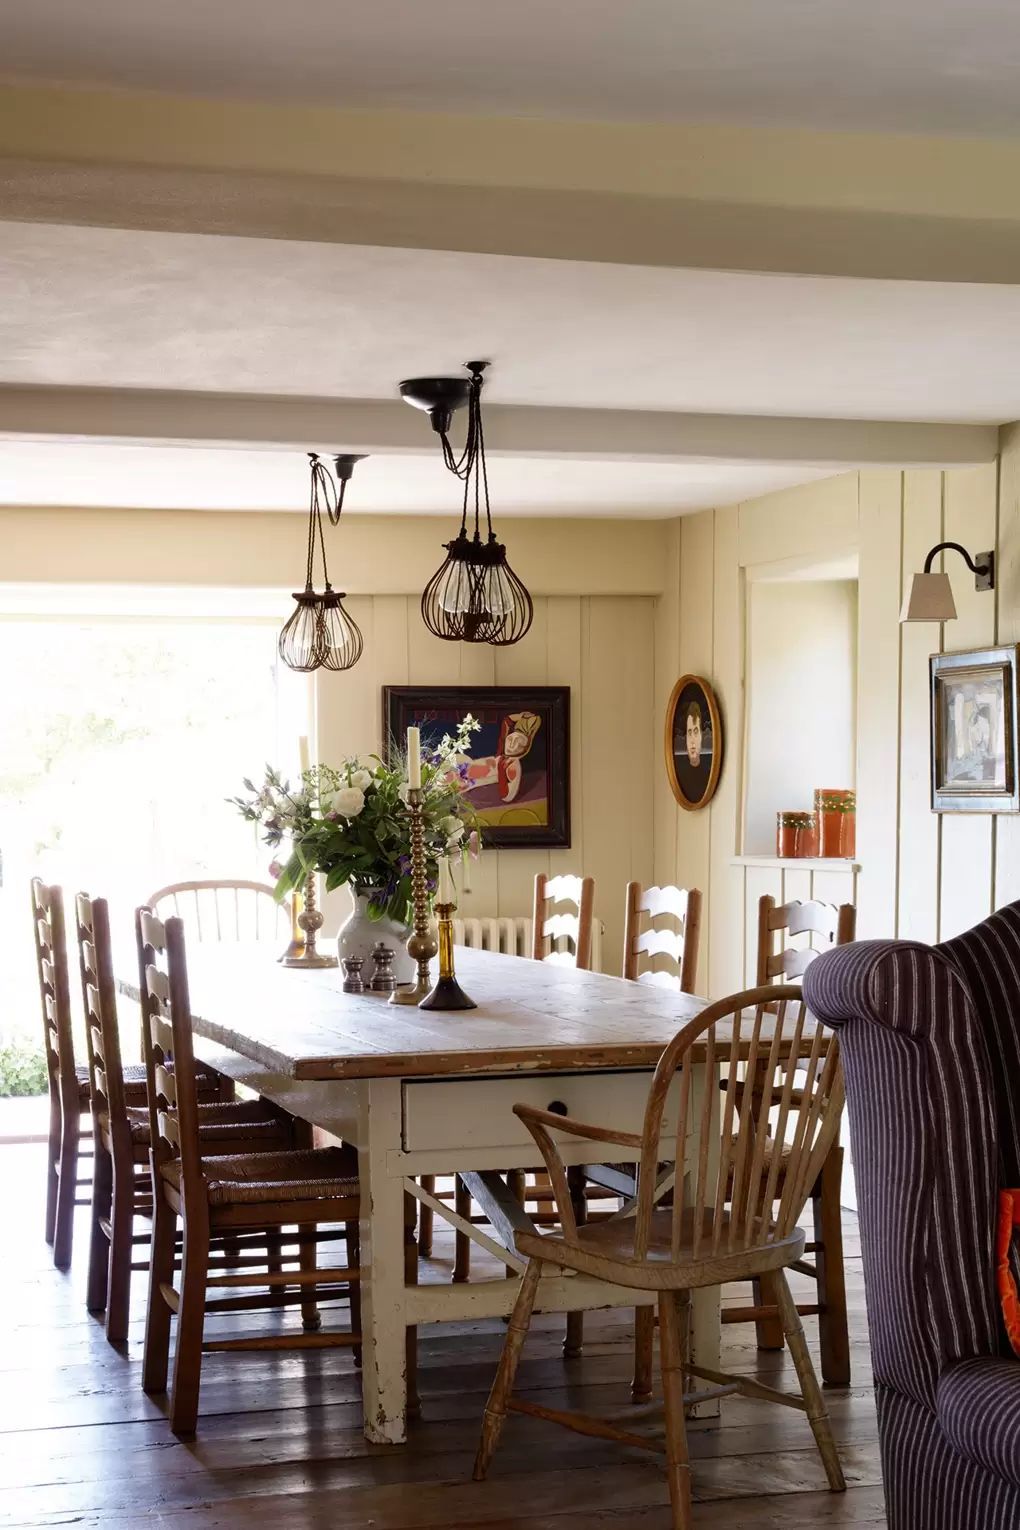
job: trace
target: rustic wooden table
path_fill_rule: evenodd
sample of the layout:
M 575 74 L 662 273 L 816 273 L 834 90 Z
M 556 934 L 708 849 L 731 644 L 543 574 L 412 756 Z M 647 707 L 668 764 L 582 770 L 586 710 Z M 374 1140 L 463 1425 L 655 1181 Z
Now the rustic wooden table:
M 570 1116 L 630 1132 L 640 1132 L 650 1074 L 669 1039 L 704 1007 L 702 1000 L 615 978 L 486 952 L 457 949 L 458 977 L 478 1008 L 444 1013 L 389 1005 L 379 997 L 346 995 L 340 971 L 282 969 L 262 949 L 192 945 L 188 957 L 196 1053 L 293 1113 L 353 1143 L 359 1150 L 363 1209 L 361 1226 L 364 1417 L 366 1434 L 374 1442 L 400 1442 L 406 1430 L 405 1329 L 413 1324 L 505 1314 L 513 1304 L 517 1282 L 504 1279 L 419 1287 L 404 1280 L 404 1194 L 422 1195 L 419 1176 L 470 1173 L 473 1191 L 497 1184 L 495 1171 L 535 1167 L 536 1145 L 512 1111 L 514 1103 L 563 1107 Z M 545 1311 L 636 1305 L 648 1295 L 575 1276 L 551 1275 L 543 1280 L 538 1305 Z M 692 1342 L 701 1364 L 717 1368 L 719 1344 L 718 1292 L 696 1294 Z M 513 1247 L 513 1228 L 493 1203 L 493 1232 L 471 1226 L 470 1235 L 513 1270 L 524 1268 Z M 563 1139 L 564 1156 L 573 1164 L 591 1160 L 592 1144 Z M 663 1157 L 672 1157 L 675 1122 L 666 1114 Z M 434 1201 L 435 1212 L 458 1225 L 451 1207 Z M 137 998 L 137 980 L 124 976 L 122 990 Z M 637 1154 L 614 1147 L 614 1161 L 632 1160 Z

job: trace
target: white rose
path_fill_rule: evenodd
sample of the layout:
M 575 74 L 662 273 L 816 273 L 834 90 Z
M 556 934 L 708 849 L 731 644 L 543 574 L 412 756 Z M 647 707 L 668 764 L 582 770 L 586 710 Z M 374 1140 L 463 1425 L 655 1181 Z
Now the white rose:
M 441 820 L 440 826 L 449 838 L 460 837 L 464 832 L 464 823 L 455 815 L 448 815 Z
M 371 772 L 363 768 L 358 768 L 351 773 L 350 780 L 350 786 L 363 792 L 366 791 L 371 784 L 373 779 Z
M 332 810 L 349 819 L 356 817 L 362 812 L 365 804 L 364 792 L 356 787 L 352 786 L 338 790 L 334 795 L 332 802 Z

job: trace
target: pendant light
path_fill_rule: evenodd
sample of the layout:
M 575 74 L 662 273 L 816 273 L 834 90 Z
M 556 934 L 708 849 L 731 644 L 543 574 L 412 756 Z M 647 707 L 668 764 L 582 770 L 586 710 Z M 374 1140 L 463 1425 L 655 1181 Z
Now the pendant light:
M 406 402 L 428 413 L 434 430 L 440 437 L 444 463 L 464 484 L 461 526 L 455 539 L 444 545 L 448 556 L 426 586 L 421 601 L 422 617 L 431 633 L 446 640 L 509 646 L 519 641 L 530 629 L 533 618 L 533 598 L 508 563 L 505 545 L 498 540 L 492 525 L 480 398 L 486 361 L 466 363 L 469 378 L 421 378 L 401 382 L 400 391 Z M 448 436 L 453 412 L 466 404 L 468 411 L 467 439 L 461 457 L 456 457 Z M 486 535 L 483 540 L 481 521 L 483 505 Z M 468 532 L 468 516 L 473 513 L 473 530 Z
M 363 652 L 363 639 L 359 627 L 343 606 L 344 594 L 333 590 L 328 577 L 322 522 L 323 509 L 332 525 L 339 524 L 346 487 L 359 456 L 338 456 L 335 460 L 339 489 L 334 484 L 327 469 L 316 453 L 308 453 L 311 471 L 305 589 L 294 594 L 295 610 L 280 633 L 278 647 L 280 658 L 292 669 L 306 673 L 322 668 L 338 671 L 351 669 Z M 314 589 L 314 565 L 317 545 L 321 556 L 324 588 L 321 594 Z

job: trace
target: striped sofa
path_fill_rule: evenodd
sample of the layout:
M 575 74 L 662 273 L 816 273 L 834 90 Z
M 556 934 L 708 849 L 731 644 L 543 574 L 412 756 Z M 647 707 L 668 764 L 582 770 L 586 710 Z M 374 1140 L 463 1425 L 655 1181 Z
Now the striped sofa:
M 846 1077 L 889 1530 L 1017 1530 L 1020 1525 L 1020 1367 L 1005 1339 L 994 1290 L 994 1234 L 998 1187 L 1020 1187 L 1020 904 L 1015 902 L 961 936 L 935 947 L 906 942 L 862 942 L 823 953 L 804 974 L 804 992 L 812 1012 L 839 1030 Z M 1014 1245 L 1014 1274 L 1020 1276 L 1020 1262 Z

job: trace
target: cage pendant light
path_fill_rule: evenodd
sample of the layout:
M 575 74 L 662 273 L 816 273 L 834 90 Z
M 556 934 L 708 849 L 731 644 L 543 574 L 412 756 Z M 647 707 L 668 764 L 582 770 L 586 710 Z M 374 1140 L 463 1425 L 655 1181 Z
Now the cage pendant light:
M 407 401 L 428 410 L 441 440 L 445 465 L 464 482 L 461 524 L 456 538 L 444 545 L 448 556 L 426 586 L 421 601 L 422 616 L 430 632 L 445 640 L 508 646 L 520 641 L 530 628 L 534 615 L 531 595 L 508 563 L 505 545 L 498 540 L 492 524 L 480 399 L 485 362 L 468 363 L 470 378 L 466 385 L 468 416 L 467 441 L 459 459 L 455 456 L 447 434 L 451 412 L 449 379 L 422 379 L 400 385 Z M 446 384 L 439 407 L 429 402 L 440 397 L 438 385 Z M 473 515 L 473 529 L 468 532 L 469 515 Z M 486 526 L 482 537 L 482 507 Z
M 337 671 L 347 670 L 357 662 L 363 651 L 363 639 L 359 628 L 343 605 L 344 593 L 333 590 L 329 580 L 322 524 L 322 512 L 325 507 L 330 522 L 337 524 L 343 505 L 344 492 L 357 458 L 336 458 L 340 490 L 336 490 L 325 467 L 316 453 L 309 453 L 311 475 L 305 589 L 294 593 L 295 610 L 280 633 L 278 647 L 280 658 L 292 669 L 308 673 L 322 667 Z M 317 547 L 321 557 L 324 589 L 321 594 L 314 589 L 314 567 Z

